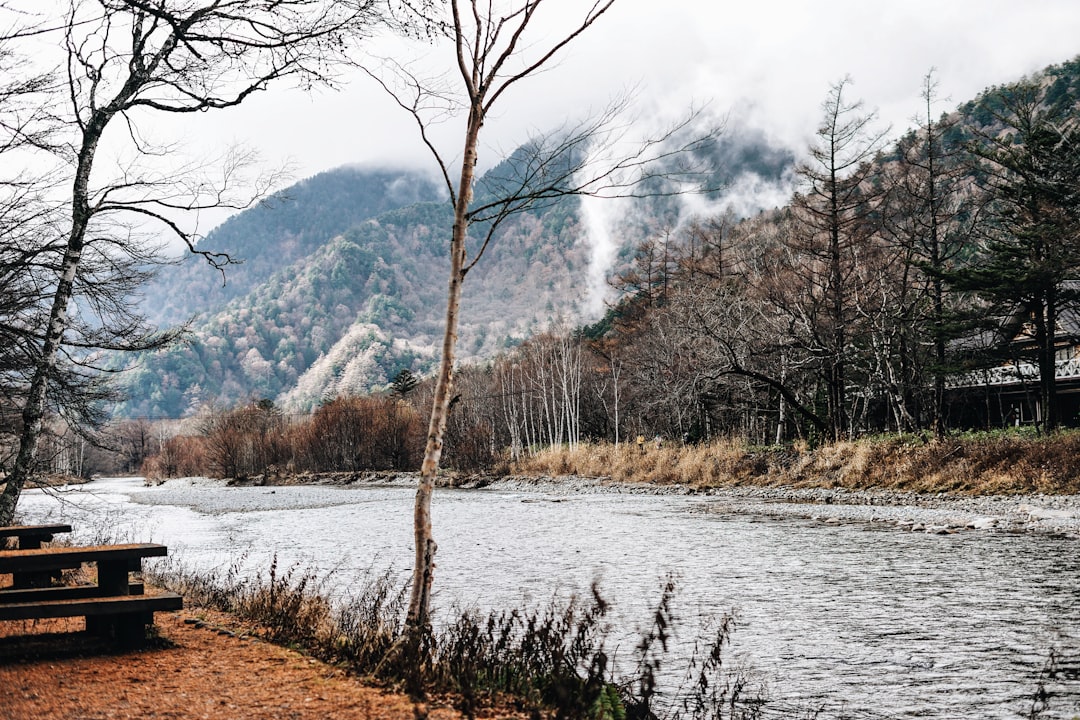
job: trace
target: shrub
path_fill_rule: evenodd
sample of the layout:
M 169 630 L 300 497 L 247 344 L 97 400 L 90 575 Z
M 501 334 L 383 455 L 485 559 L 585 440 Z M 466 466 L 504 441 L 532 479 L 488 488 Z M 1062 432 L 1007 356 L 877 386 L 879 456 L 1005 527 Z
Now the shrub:
M 173 477 L 188 477 L 206 474 L 209 461 L 204 437 L 178 436 L 165 441 L 160 452 L 144 460 L 140 469 L 140 474 L 147 478 L 158 480 Z

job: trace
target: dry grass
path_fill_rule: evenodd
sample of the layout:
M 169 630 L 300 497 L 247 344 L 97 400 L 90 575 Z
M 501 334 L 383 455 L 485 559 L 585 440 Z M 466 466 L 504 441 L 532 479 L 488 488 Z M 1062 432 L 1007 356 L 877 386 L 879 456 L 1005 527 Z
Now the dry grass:
M 1080 431 L 1066 431 L 1046 438 L 1014 433 L 982 433 L 935 440 L 916 436 L 886 436 L 839 442 L 811 450 L 803 448 L 751 447 L 737 440 L 720 440 L 709 444 L 655 447 L 649 444 L 642 453 L 633 444 L 586 444 L 572 450 L 564 447 L 549 449 L 511 465 L 508 470 L 514 474 L 604 477 L 621 482 L 667 485 L 680 483 L 699 488 L 750 485 L 868 489 L 872 488 L 929 493 L 945 492 L 967 494 L 1080 493 Z
M 737 441 L 721 440 L 707 445 L 665 446 L 658 448 L 648 443 L 643 452 L 634 444 L 583 444 L 572 450 L 565 447 L 552 448 L 511 465 L 509 471 L 517 474 L 572 475 L 610 478 L 615 481 L 660 484 L 686 484 L 697 486 L 752 484 L 762 483 L 775 474 L 773 464 L 785 454 L 774 450 L 754 451 Z

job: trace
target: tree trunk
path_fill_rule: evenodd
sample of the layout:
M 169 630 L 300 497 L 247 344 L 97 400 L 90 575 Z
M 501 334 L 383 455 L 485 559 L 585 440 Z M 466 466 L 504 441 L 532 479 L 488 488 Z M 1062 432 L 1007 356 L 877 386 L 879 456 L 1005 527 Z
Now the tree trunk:
M 450 248 L 451 264 L 442 354 L 436 385 L 420 479 L 414 503 L 414 528 L 415 562 L 412 575 L 411 593 L 406 623 L 414 633 L 426 630 L 430 624 L 430 597 L 434 568 L 434 558 L 437 547 L 432 535 L 430 508 L 435 478 L 438 471 L 451 396 L 453 371 L 461 295 L 465 275 L 466 241 L 468 226 L 468 210 L 472 197 L 472 186 L 477 155 L 477 146 L 482 119 L 482 109 L 475 102 L 469 117 Z
M 38 444 L 45 412 L 48 383 L 56 368 L 59 351 L 68 322 L 68 309 L 74 293 L 74 282 L 82 256 L 91 213 L 88 201 L 89 179 L 98 143 L 108 118 L 103 114 L 94 114 L 84 133 L 78 166 L 73 185 L 72 224 L 50 313 L 46 334 L 22 412 L 22 427 L 16 459 L 0 498 L 0 525 L 11 525 L 22 489 L 35 470 L 38 454 Z
M 1044 318 L 1044 325 L 1041 331 L 1042 337 L 1039 350 L 1039 369 L 1041 397 L 1043 408 L 1044 429 L 1048 434 L 1057 429 L 1060 422 L 1056 385 L 1056 326 L 1057 320 L 1056 295 L 1053 287 L 1049 287 L 1046 292 Z

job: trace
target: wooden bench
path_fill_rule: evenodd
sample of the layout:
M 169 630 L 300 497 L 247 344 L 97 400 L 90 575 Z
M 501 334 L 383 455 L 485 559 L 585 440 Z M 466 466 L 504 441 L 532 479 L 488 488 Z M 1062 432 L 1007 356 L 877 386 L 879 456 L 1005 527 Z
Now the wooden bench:
M 33 549 L 40 548 L 43 542 L 50 542 L 55 534 L 68 533 L 72 531 L 72 526 L 65 524 L 50 524 L 48 525 L 16 526 L 0 526 L 0 541 L 15 538 L 18 542 L 19 549 Z M 0 546 L 4 544 L 0 542 Z
M 47 524 L 49 525 L 11 526 L 0 527 L 0 550 L 6 549 L 9 539 L 14 539 L 19 549 L 36 549 L 41 547 L 43 543 L 51 541 L 56 534 L 69 533 L 72 529 L 70 525 L 64 524 Z M 61 570 L 56 570 L 33 576 L 25 576 L 20 579 L 20 583 L 29 583 L 28 587 L 48 587 L 61 579 Z
M 167 555 L 167 547 L 156 544 L 127 544 L 79 547 L 57 547 L 0 551 L 0 573 L 11 573 L 17 581 L 10 589 L 0 590 L 0 620 L 20 620 L 84 616 L 87 632 L 112 639 L 125 646 L 138 646 L 145 642 L 147 625 L 153 625 L 153 612 L 179 610 L 183 605 L 182 596 L 169 592 L 145 596 L 143 584 L 129 581 L 129 572 L 140 570 L 142 558 Z M 95 563 L 97 567 L 97 584 L 67 587 L 35 587 L 25 581 L 53 571 L 79 567 L 84 563 Z

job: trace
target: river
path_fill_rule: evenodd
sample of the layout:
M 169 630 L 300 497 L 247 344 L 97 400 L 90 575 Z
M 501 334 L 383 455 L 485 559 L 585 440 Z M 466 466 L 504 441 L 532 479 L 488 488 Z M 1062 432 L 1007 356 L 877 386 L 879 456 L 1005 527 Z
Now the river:
M 495 488 L 482 490 L 436 490 L 432 524 L 438 541 L 435 609 L 456 605 L 490 608 L 547 603 L 552 597 L 586 591 L 594 579 L 616 607 L 615 620 L 626 635 L 647 622 L 668 572 L 676 575 L 682 641 L 692 641 L 703 618 L 738 609 L 735 656 L 765 674 L 779 717 L 793 707 L 824 708 L 823 718 L 1026 718 L 1051 649 L 1059 653 L 1073 672 L 1046 685 L 1054 694 L 1046 719 L 1080 716 L 1080 546 L 1074 538 L 980 531 L 946 535 L 905 532 L 873 523 L 825 523 L 736 512 L 718 498 Z M 151 540 L 168 544 L 171 556 L 194 568 L 240 567 L 263 572 L 275 555 L 284 566 L 298 563 L 327 577 L 331 592 L 343 591 L 366 573 L 392 567 L 404 576 L 411 564 L 412 489 L 405 486 L 313 486 L 229 488 L 205 479 L 176 480 L 145 488 L 140 478 L 106 479 L 64 490 L 25 492 L 20 508 L 22 522 L 69 521 L 77 527 L 76 540 Z

